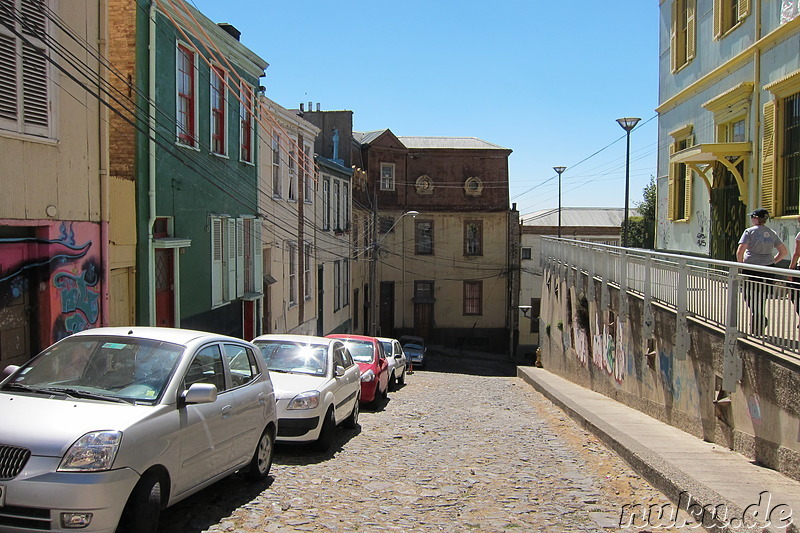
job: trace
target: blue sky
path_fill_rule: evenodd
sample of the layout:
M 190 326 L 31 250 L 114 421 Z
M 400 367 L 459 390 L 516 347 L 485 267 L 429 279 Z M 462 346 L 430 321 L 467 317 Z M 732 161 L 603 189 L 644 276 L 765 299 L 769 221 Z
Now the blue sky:
M 623 207 L 625 180 L 625 133 L 614 119 L 630 115 L 643 119 L 631 135 L 630 206 L 642 200 L 642 190 L 656 173 L 659 15 L 657 0 L 614 0 L 610 2 L 525 0 L 499 0 L 493 3 L 464 0 L 351 1 L 193 0 L 193 4 L 214 22 L 229 22 L 242 32 L 241 41 L 270 64 L 264 83 L 269 97 L 285 108 L 297 108 L 301 102 L 318 102 L 323 110 L 352 109 L 357 132 L 390 128 L 397 136 L 440 136 L 477 137 L 513 150 L 509 160 L 510 198 L 522 214 L 558 206 L 558 180 L 552 166 L 567 166 L 562 178 L 562 206 Z

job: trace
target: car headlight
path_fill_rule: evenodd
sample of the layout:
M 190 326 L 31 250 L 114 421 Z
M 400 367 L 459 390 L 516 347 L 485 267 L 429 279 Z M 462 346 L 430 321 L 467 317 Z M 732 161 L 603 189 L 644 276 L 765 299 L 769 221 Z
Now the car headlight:
M 304 410 L 313 409 L 319 406 L 320 395 L 319 391 L 309 391 L 298 394 L 288 403 L 287 409 L 294 410 Z
M 122 438 L 122 431 L 98 431 L 85 434 L 74 443 L 64 456 L 57 471 L 64 471 L 87 472 L 109 470 L 112 466 Z
M 375 376 L 374 372 L 370 369 L 361 374 L 361 378 L 360 378 L 362 382 L 370 382 L 374 380 Z

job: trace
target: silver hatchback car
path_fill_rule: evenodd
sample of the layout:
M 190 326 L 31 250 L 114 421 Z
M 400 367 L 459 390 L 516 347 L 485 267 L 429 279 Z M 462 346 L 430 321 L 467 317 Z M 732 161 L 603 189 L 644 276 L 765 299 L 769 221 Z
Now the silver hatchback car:
M 29 531 L 33 530 L 111 532 L 116 531 L 155 532 L 160 511 L 239 469 L 256 480 L 269 474 L 277 425 L 274 391 L 269 375 L 256 346 L 239 339 L 195 331 L 166 328 L 127 327 L 123 328 L 100 328 L 78 333 L 57 342 L 21 367 L 10 366 L 3 371 L 0 392 L 0 531 Z

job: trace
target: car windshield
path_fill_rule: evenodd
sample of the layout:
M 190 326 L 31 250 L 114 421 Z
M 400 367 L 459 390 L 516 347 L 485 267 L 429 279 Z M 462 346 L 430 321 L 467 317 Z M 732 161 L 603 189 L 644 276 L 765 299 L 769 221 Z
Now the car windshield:
M 408 344 L 403 345 L 404 350 L 421 351 L 422 351 L 423 347 L 417 344 L 410 343 Z
M 96 336 L 98 337 L 78 336 L 67 338 L 55 344 L 24 365 L 16 375 L 1 388 L 5 391 L 22 391 L 47 394 L 60 393 L 67 396 L 114 401 L 139 401 L 154 402 L 160 397 L 176 367 L 183 350 L 182 346 L 159 341 L 126 337 Z
M 270 371 L 277 372 L 307 374 L 319 376 L 324 376 L 327 372 L 327 359 L 328 345 L 307 344 L 279 341 L 253 341 L 259 348 L 265 360 Z
M 350 339 L 345 343 L 352 356 L 355 361 L 371 363 L 374 359 L 374 352 L 375 348 L 373 343 L 370 341 L 364 341 L 354 340 Z

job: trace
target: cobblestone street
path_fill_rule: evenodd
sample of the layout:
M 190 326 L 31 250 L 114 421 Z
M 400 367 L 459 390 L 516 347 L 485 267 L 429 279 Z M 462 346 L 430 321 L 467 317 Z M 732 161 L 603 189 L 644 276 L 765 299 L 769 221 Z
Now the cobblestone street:
M 381 411 L 362 411 L 359 431 L 340 430 L 330 454 L 313 453 L 305 446 L 278 445 L 270 481 L 253 485 L 234 475 L 162 513 L 161 533 L 193 532 L 384 531 L 424 532 L 435 531 L 617 531 L 623 504 L 667 504 L 668 500 L 632 471 L 621 459 L 518 378 L 417 371 L 409 377 L 405 386 L 392 393 Z

